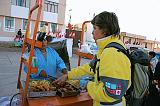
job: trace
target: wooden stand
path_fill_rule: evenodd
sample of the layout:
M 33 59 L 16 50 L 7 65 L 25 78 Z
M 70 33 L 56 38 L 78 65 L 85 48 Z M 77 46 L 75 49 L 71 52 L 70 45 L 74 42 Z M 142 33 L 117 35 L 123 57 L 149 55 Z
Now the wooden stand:
M 32 73 L 36 73 L 37 72 L 37 68 L 32 67 L 32 58 L 34 55 L 34 49 L 35 47 L 42 48 L 42 43 L 38 41 L 36 41 L 36 37 L 37 31 L 39 24 L 40 17 L 42 6 L 42 0 L 36 0 L 36 5 L 30 10 L 28 18 L 28 22 L 27 26 L 24 40 L 22 50 L 21 59 L 20 63 L 18 79 L 17 88 L 18 88 L 20 93 L 22 97 L 22 106 L 92 106 L 92 100 L 88 95 L 87 93 L 83 93 L 78 96 L 74 97 L 71 97 L 63 98 L 56 96 L 57 97 L 52 97 L 34 98 L 30 98 L 27 96 L 29 83 L 30 78 L 30 74 Z M 31 19 L 32 12 L 37 9 L 38 7 L 38 11 L 37 18 L 35 24 L 33 38 L 31 39 L 27 37 L 29 32 L 29 28 Z M 25 86 L 23 89 L 21 81 L 22 68 L 22 64 L 26 64 L 25 65 L 27 68 L 27 74 L 25 82 Z M 31 45 L 31 48 L 29 57 L 29 61 L 25 60 L 22 56 L 24 54 L 27 47 L 27 45 Z
M 17 88 L 18 88 L 20 93 L 22 96 L 22 106 L 27 106 L 28 104 L 28 100 L 29 100 L 27 96 L 28 91 L 28 87 L 30 78 L 30 74 L 32 73 L 36 73 L 37 72 L 37 68 L 32 67 L 32 58 L 34 55 L 34 48 L 37 47 L 42 48 L 42 43 L 37 41 L 36 40 L 37 29 L 38 29 L 41 12 L 42 6 L 42 0 L 36 0 L 36 3 L 34 7 L 29 11 L 28 22 L 27 26 L 24 40 L 22 50 L 20 65 L 18 79 Z M 38 7 L 38 11 L 36 20 L 35 24 L 33 37 L 32 39 L 28 38 L 29 30 L 30 23 L 31 19 L 32 12 L 37 9 Z M 21 80 L 22 66 L 23 62 L 27 68 L 27 75 L 25 83 L 25 87 L 23 89 L 22 85 Z M 27 47 L 27 45 L 31 45 L 31 48 L 29 57 L 29 61 L 25 60 L 22 56 L 24 53 Z
M 93 59 L 94 56 L 91 54 L 80 52 L 80 50 L 78 50 L 74 53 L 77 55 L 78 55 L 78 66 L 80 66 L 80 62 L 82 57 L 84 57 L 88 59 Z
M 94 56 L 91 54 L 80 52 L 78 49 L 76 52 L 76 55 L 78 55 L 78 64 L 76 65 L 80 66 L 80 62 L 82 57 L 88 58 L 89 59 L 93 59 Z M 83 22 L 82 26 L 82 30 L 80 42 L 80 48 L 81 50 L 81 46 L 83 43 L 84 33 L 85 25 L 86 23 L 90 23 L 92 21 L 87 21 Z

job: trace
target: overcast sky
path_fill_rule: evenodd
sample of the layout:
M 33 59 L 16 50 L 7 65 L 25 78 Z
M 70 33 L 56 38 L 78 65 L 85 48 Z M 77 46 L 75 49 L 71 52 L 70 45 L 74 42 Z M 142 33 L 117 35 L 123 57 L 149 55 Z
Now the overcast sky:
M 91 20 L 93 17 L 93 13 L 97 14 L 103 11 L 107 11 L 116 13 L 119 19 L 120 29 L 121 27 L 121 32 L 126 32 L 140 35 L 147 36 L 147 39 L 154 40 L 156 37 L 156 40 L 160 41 L 160 0 L 67 0 L 66 15 L 66 23 L 68 23 L 69 18 L 70 14 L 72 18 L 71 21 L 72 24 L 79 23 L 81 23 L 87 20 Z

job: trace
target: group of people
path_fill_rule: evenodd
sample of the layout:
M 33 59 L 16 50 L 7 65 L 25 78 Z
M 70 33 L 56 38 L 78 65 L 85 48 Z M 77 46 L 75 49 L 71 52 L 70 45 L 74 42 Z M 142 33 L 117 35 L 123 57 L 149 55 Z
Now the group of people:
M 94 81 L 89 81 L 87 84 L 87 90 L 89 94 L 93 100 L 93 105 L 96 106 L 100 106 L 112 105 L 121 106 L 125 105 L 125 100 L 124 95 L 128 88 L 130 87 L 131 83 L 131 67 L 130 69 L 131 64 L 130 61 L 126 55 L 117 51 L 115 48 L 105 48 L 106 45 L 112 42 L 116 42 L 121 45 L 125 48 L 125 46 L 121 40 L 119 40 L 119 36 L 120 30 L 119 26 L 118 19 L 115 13 L 104 11 L 94 17 L 91 23 L 92 23 L 94 29 L 93 30 L 93 35 L 99 50 L 96 56 L 100 61 L 97 62 L 95 73 L 91 68 L 91 67 L 89 63 L 87 63 L 82 66 L 75 68 L 70 71 L 67 71 L 64 63 L 61 58 L 59 58 L 58 54 L 52 48 L 44 46 L 45 47 L 41 49 L 39 48 L 35 48 L 35 52 L 34 50 L 35 55 L 38 59 L 38 70 L 37 74 L 30 75 L 33 79 L 39 76 L 52 76 L 58 78 L 54 83 L 62 83 L 67 80 L 76 78 L 87 75 L 94 77 Z M 64 73 L 61 77 L 57 77 L 56 73 L 57 71 L 58 70 Z M 41 39 L 40 41 L 44 42 L 45 37 L 42 36 L 44 40 Z
M 15 46 L 20 47 L 22 47 L 23 43 L 22 45 L 23 41 L 24 35 L 22 35 L 22 33 L 21 29 L 19 29 L 14 39 Z
M 93 100 L 93 105 L 96 106 L 124 106 L 126 105 L 124 96 L 127 90 L 130 88 L 131 84 L 131 64 L 130 60 L 124 53 L 120 52 L 115 48 L 114 47 L 106 48 L 104 47 L 108 44 L 115 42 L 122 46 L 122 47 L 126 49 L 125 45 L 123 43 L 119 38 L 120 38 L 120 29 L 118 19 L 115 13 L 105 11 L 95 16 L 91 22 L 93 26 L 93 34 L 94 40 L 95 40 L 98 47 L 98 51 L 96 55 L 96 64 L 94 70 L 89 62 L 81 66 L 72 69 L 68 71 L 63 61 L 56 52 L 56 51 L 44 44 L 42 49 L 38 48 L 33 49 L 36 57 L 37 57 L 38 61 L 38 71 L 36 74 L 32 74 L 31 77 L 34 78 L 41 76 L 39 77 L 44 77 L 51 76 L 57 78 L 57 80 L 53 82 L 55 83 L 62 83 L 67 80 L 73 79 L 88 75 L 94 77 L 94 80 L 87 83 L 87 89 L 88 93 Z M 153 56 L 150 60 L 150 68 L 154 74 L 154 71 L 156 74 L 155 68 L 155 64 L 157 63 L 160 64 L 156 61 L 155 63 L 154 57 Z M 46 39 L 51 39 L 50 36 L 41 36 L 45 33 L 44 32 L 36 39 L 42 42 L 51 41 Z M 63 73 L 61 77 L 57 76 L 57 70 Z M 26 70 L 28 69 L 23 68 Z
M 17 41 L 22 41 L 24 36 L 23 37 L 22 32 L 20 28 L 17 33 L 15 38 L 13 39 Z

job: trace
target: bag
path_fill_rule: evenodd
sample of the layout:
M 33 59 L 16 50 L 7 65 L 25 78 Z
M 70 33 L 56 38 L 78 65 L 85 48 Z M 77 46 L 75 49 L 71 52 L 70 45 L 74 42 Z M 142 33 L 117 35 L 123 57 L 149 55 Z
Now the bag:
M 130 59 L 131 65 L 131 86 L 127 91 L 125 96 L 127 101 L 130 104 L 134 105 L 134 101 L 130 101 L 134 99 L 138 100 L 136 99 L 139 99 L 141 102 L 142 100 L 142 99 L 147 91 L 149 86 L 149 79 L 147 71 L 148 73 L 148 55 L 143 51 L 139 49 L 137 49 L 133 51 L 130 53 L 121 45 L 115 42 L 113 42 L 109 44 L 104 48 L 108 48 L 112 47 L 116 48 L 118 52 L 122 52 L 123 53 Z
M 65 39 L 63 40 L 62 40 L 54 42 L 49 43 L 48 46 L 49 46 L 55 50 L 56 50 L 56 51 L 62 59 L 66 65 L 67 69 L 67 70 L 71 70 L 69 56 L 67 50 L 67 43 L 66 45 L 67 40 Z

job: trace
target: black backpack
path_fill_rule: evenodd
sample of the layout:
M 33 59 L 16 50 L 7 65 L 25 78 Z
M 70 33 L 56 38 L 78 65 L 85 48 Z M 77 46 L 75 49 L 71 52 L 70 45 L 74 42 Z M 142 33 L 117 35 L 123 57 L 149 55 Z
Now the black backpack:
M 148 89 L 149 84 L 149 80 L 147 72 L 148 68 L 148 55 L 144 52 L 143 51 L 138 49 L 131 52 L 128 51 L 130 50 L 125 49 L 121 44 L 114 42 L 112 42 L 105 46 L 107 47 L 104 48 L 112 48 L 110 47 L 116 48 L 118 52 L 121 52 L 125 54 L 129 59 L 131 63 L 131 86 L 127 91 L 125 96 L 127 100 L 127 103 L 131 97 L 134 98 L 143 98 L 145 93 Z M 93 60 L 89 64 L 91 68 L 89 69 L 92 70 L 95 74 L 96 68 L 95 70 L 97 62 L 101 60 L 96 58 L 98 57 L 95 56 Z M 97 71 L 97 79 L 100 80 L 99 75 L 99 71 L 98 69 Z M 97 68 L 99 69 L 99 67 Z

